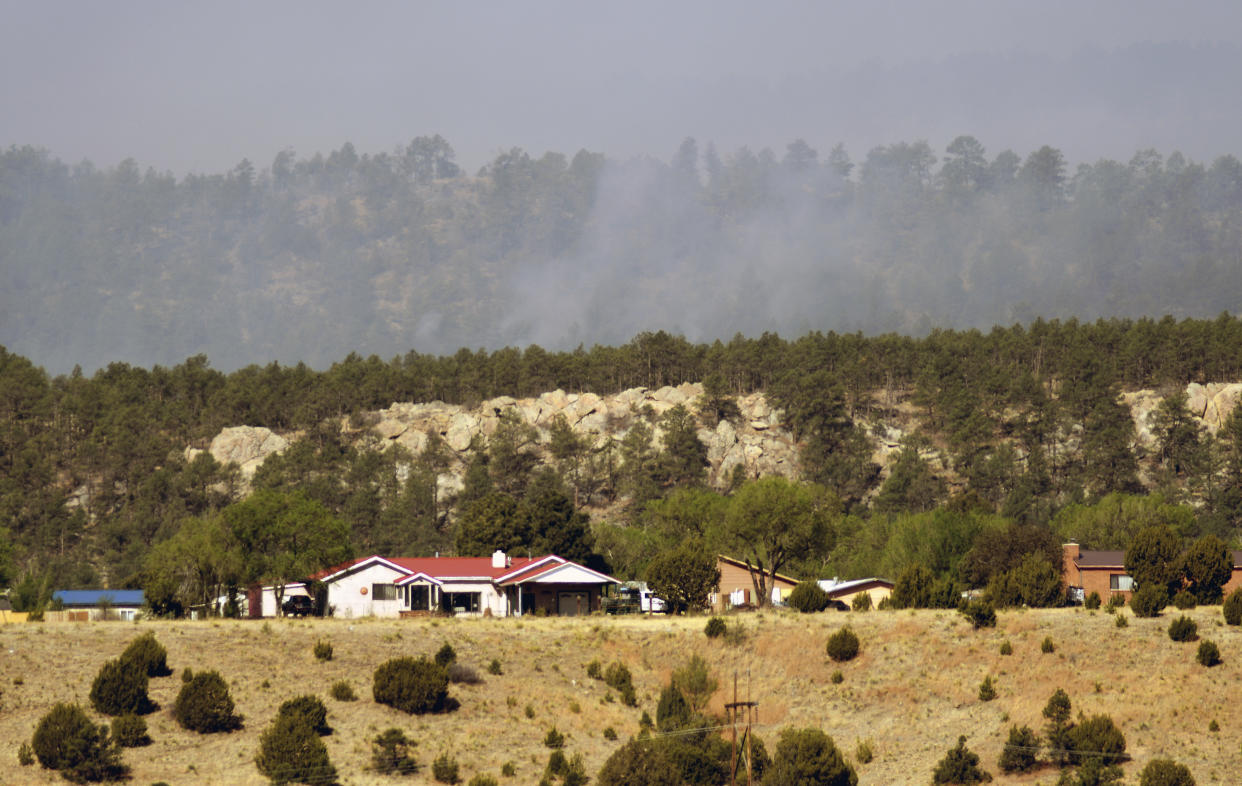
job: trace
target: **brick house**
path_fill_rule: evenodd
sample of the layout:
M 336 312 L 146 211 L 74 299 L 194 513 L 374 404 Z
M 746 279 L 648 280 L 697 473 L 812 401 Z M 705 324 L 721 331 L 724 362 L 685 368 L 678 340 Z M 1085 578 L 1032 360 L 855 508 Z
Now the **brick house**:
M 1080 601 L 1093 592 L 1097 592 L 1101 599 L 1106 600 L 1113 594 L 1120 594 L 1128 600 L 1133 591 L 1133 579 L 1125 571 L 1125 552 L 1117 550 L 1084 550 L 1075 542 L 1063 544 L 1063 580 L 1067 588 L 1073 591 Z M 1226 595 L 1242 585 L 1242 551 L 1232 551 L 1233 575 L 1223 588 Z

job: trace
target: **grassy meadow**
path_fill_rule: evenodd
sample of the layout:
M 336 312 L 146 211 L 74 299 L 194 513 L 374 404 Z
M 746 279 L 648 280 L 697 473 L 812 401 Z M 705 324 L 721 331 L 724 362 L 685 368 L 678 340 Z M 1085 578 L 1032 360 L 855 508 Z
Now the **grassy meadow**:
M 432 784 L 430 762 L 446 750 L 459 761 L 463 784 L 480 771 L 522 786 L 539 782 L 549 753 L 542 740 L 553 725 L 566 735 L 566 755 L 581 754 L 592 777 L 610 753 L 637 731 L 643 709 L 655 717 L 657 698 L 671 671 L 695 653 L 707 660 L 720 684 L 709 706 L 721 715 L 737 673 L 740 695 L 759 702 L 759 734 L 773 751 L 780 727 L 821 726 L 853 761 L 859 741 L 869 741 L 875 758 L 857 766 L 861 784 L 929 783 L 934 766 L 961 734 L 999 783 L 1054 784 L 1059 773 L 1049 768 L 1011 779 L 996 764 L 1012 723 L 1042 730 L 1041 710 L 1056 687 L 1067 690 L 1076 713 L 1111 715 L 1127 739 L 1129 782 L 1150 758 L 1170 757 L 1189 766 L 1199 784 L 1234 783 L 1242 767 L 1242 703 L 1234 698 L 1242 675 L 1242 630 L 1224 626 L 1218 606 L 1185 612 L 1220 649 L 1224 663 L 1209 670 L 1196 662 L 1197 644 L 1171 642 L 1165 630 L 1182 613 L 1170 608 L 1158 619 L 1137 619 L 1123 609 L 1129 626 L 1118 629 L 1111 614 L 1074 609 L 1002 611 L 996 628 L 975 631 L 961 614 L 947 611 L 828 612 L 807 616 L 785 611 L 729 615 L 735 634 L 724 640 L 704 637 L 705 617 L 360 620 L 170 621 L 11 624 L 0 627 L 0 784 L 57 783 L 61 777 L 36 765 L 18 767 L 18 750 L 43 714 L 57 702 L 76 701 L 89 710 L 89 688 L 100 666 L 141 632 L 152 631 L 165 647 L 174 676 L 151 680 L 150 695 L 161 708 L 147 717 L 152 745 L 123 751 L 134 783 L 267 783 L 253 764 L 260 735 L 284 700 L 310 692 L 324 699 L 334 733 L 323 739 L 343 784 L 393 783 Z M 409 716 L 371 700 L 371 675 L 384 660 L 403 655 L 433 654 L 447 641 L 483 679 L 477 685 L 449 685 L 461 708 L 442 715 Z M 181 729 L 170 716 L 183 668 L 219 670 L 229 684 L 245 728 L 229 734 L 200 735 Z M 370 740 L 388 727 L 398 727 L 417 742 L 418 774 L 402 780 L 369 772 Z M 632 672 L 640 707 L 624 707 L 605 684 L 587 677 L 585 665 L 594 660 L 625 663 Z M 862 640 L 855 660 L 837 665 L 824 656 L 827 636 L 847 622 Z M 329 697 L 329 687 L 341 680 L 351 683 L 359 699 L 347 703 Z M 987 675 L 996 683 L 996 699 L 980 702 L 977 689 Z M 332 643 L 333 660 L 318 661 L 312 648 L 320 640 Z M 1052 654 L 1040 651 L 1046 636 L 1056 645 Z M 491 660 L 499 660 L 502 674 L 487 673 Z M 512 778 L 500 775 L 507 762 L 517 770 Z M 615 742 L 604 737 L 607 726 L 618 733 Z M 1013 654 L 999 654 L 1007 639 Z

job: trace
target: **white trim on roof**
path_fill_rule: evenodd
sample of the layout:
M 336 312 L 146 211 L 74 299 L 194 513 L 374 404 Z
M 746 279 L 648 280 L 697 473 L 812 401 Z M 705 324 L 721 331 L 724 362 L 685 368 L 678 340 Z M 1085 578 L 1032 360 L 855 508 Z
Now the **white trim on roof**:
M 494 578 L 497 583 L 503 583 L 511 577 L 534 570 L 541 565 L 550 561 L 554 561 L 560 564 L 566 564 L 567 560 L 556 555 L 548 555 L 544 557 L 527 563 L 520 567 Z
M 380 564 L 402 574 L 411 574 L 410 570 L 377 555 L 361 558 L 333 573 L 323 577 L 319 581 L 326 583 L 339 577 L 365 568 L 373 564 Z
M 393 583 L 398 586 L 405 586 L 420 580 L 424 580 L 441 587 L 445 583 L 441 579 L 421 571 L 409 575 L 401 578 Z
M 519 585 L 527 583 L 536 583 L 547 580 L 556 575 L 568 571 L 587 574 L 591 578 L 600 583 L 620 583 L 616 579 L 574 562 L 565 562 L 557 566 L 537 573 L 526 578 L 518 578 L 508 583 L 512 585 Z M 572 582 L 576 583 L 589 583 L 587 582 Z

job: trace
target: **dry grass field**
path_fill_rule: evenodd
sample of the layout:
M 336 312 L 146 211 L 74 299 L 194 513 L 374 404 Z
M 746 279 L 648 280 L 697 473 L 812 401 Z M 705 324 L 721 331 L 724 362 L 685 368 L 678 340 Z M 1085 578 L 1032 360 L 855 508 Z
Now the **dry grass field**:
M 592 777 L 610 752 L 637 731 L 643 708 L 654 716 L 659 691 L 673 669 L 697 652 L 713 667 L 721 685 L 711 705 L 719 713 L 735 673 L 759 705 L 760 734 L 772 747 L 781 726 L 823 727 L 852 760 L 858 741 L 870 739 L 876 758 L 858 767 L 862 784 L 929 784 L 932 768 L 962 733 L 998 782 L 1052 784 L 1058 774 L 1049 768 L 1018 778 L 1001 777 L 996 764 L 1011 723 L 1042 728 L 1041 709 L 1057 686 L 1067 690 L 1076 712 L 1110 714 L 1124 732 L 1133 761 L 1125 766 L 1129 782 L 1151 757 L 1171 757 L 1189 766 L 1200 784 L 1238 782 L 1242 761 L 1238 733 L 1242 728 L 1242 630 L 1223 626 L 1219 606 L 1187 612 L 1220 647 L 1225 663 L 1209 670 L 1196 663 L 1197 645 L 1172 642 L 1165 631 L 1176 610 L 1150 621 L 1128 617 L 1129 627 L 1118 629 L 1111 615 L 1078 609 L 1003 612 L 996 628 L 974 631 L 962 615 L 946 611 L 739 615 L 728 618 L 746 634 L 737 642 L 706 639 L 703 618 L 310 620 L 9 624 L 0 630 L 0 784 L 63 782 L 51 772 L 17 765 L 17 752 L 45 711 L 58 701 L 76 701 L 89 708 L 88 693 L 97 669 L 140 633 L 151 630 L 166 648 L 174 676 L 152 680 L 150 694 L 162 709 L 147 717 L 153 745 L 123 751 L 135 784 L 264 783 L 253 762 L 260 735 L 285 699 L 310 692 L 324 699 L 334 733 L 324 739 L 343 784 L 432 783 L 430 761 L 450 750 L 461 765 L 463 783 L 478 772 L 490 773 L 502 783 L 536 784 L 549 755 L 541 740 L 552 725 L 567 735 L 566 754 L 582 753 Z M 485 679 L 479 684 L 449 686 L 461 709 L 445 715 L 409 716 L 371 701 L 371 674 L 391 656 L 432 654 L 446 641 Z M 229 683 L 245 728 L 234 733 L 201 736 L 178 728 L 169 713 L 184 669 L 217 669 Z M 398 780 L 367 771 L 371 737 L 394 725 L 417 741 L 418 775 Z M 604 700 L 610 689 L 585 675 L 587 662 L 625 662 L 633 673 L 639 709 Z M 848 622 L 863 642 L 858 658 L 836 665 L 823 655 L 828 634 Z M 329 686 L 342 679 L 352 683 L 359 700 L 344 703 L 328 697 Z M 997 683 L 997 699 L 984 703 L 977 698 L 979 683 L 990 674 Z M 332 643 L 333 660 L 317 662 L 311 650 L 318 639 Z M 1046 635 L 1057 644 L 1054 654 L 1040 652 Z M 503 665 L 501 676 L 486 673 L 493 657 Z M 515 777 L 500 777 L 506 761 L 517 767 Z M 606 726 L 619 733 L 616 743 L 603 738 Z M 1003 641 L 1011 641 L 1013 655 L 999 654 Z M 845 680 L 833 685 L 830 675 L 839 668 Z

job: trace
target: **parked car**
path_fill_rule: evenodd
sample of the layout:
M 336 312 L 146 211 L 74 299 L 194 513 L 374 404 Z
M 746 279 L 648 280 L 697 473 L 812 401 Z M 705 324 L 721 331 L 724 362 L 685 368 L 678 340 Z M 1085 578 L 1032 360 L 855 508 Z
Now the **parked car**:
M 287 616 L 296 616 L 294 617 L 306 616 L 314 613 L 314 602 L 310 597 L 302 595 L 295 595 L 285 598 L 282 604 L 282 612 Z

